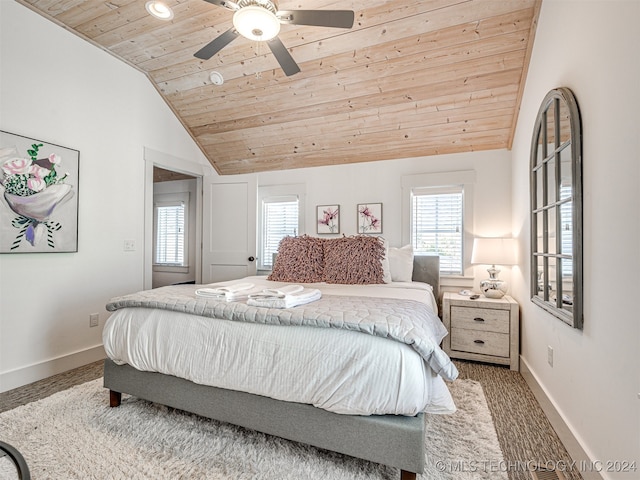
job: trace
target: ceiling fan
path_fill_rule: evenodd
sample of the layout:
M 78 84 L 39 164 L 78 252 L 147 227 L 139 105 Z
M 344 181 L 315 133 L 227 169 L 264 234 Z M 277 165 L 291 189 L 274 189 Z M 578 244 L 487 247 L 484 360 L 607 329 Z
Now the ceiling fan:
M 280 30 L 280 24 L 287 24 L 344 28 L 352 28 L 354 21 L 354 12 L 349 10 L 278 10 L 276 2 L 271 0 L 204 0 L 210 3 L 234 11 L 233 20 L 233 27 L 223 33 L 193 55 L 206 61 L 240 35 L 251 40 L 265 41 L 286 75 L 290 76 L 297 73 L 301 70 L 277 35 Z

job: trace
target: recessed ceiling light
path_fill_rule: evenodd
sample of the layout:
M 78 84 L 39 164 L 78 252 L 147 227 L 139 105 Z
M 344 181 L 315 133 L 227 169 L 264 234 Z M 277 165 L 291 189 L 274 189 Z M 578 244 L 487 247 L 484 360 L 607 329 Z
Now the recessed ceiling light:
M 171 8 L 162 2 L 155 0 L 150 0 L 144 5 L 149 14 L 157 18 L 164 20 L 170 20 L 174 18 L 174 13 Z

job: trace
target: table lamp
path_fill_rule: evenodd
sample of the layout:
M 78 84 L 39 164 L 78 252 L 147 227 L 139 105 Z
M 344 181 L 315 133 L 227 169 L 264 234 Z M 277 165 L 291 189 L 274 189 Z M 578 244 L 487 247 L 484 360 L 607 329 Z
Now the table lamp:
M 483 294 L 488 298 L 500 299 L 506 294 L 508 287 L 508 283 L 498 278 L 500 270 L 496 269 L 496 265 L 514 265 L 516 262 L 516 244 L 514 239 L 510 238 L 475 238 L 474 241 L 471 262 L 473 264 L 480 264 L 491 265 L 491 268 L 487 269 L 490 278 L 480 281 L 480 288 Z

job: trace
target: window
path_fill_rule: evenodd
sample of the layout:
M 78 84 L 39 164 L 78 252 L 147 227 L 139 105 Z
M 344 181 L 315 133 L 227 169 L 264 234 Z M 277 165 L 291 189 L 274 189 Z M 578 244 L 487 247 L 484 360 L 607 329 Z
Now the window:
M 303 229 L 303 211 L 304 185 L 283 185 L 279 186 L 264 186 L 259 188 L 259 202 L 258 237 L 258 270 L 272 270 L 273 254 L 277 252 L 280 241 L 286 236 L 297 236 Z
M 159 196 L 154 205 L 154 218 L 155 230 L 154 253 L 154 264 L 168 266 L 184 266 L 188 265 L 187 245 L 187 228 L 188 194 L 179 196 L 187 199 L 160 199 L 163 197 L 175 197 L 175 195 L 168 196 Z
M 415 254 L 436 254 L 440 256 L 440 270 L 442 274 L 462 275 L 464 270 L 463 259 L 463 194 L 462 187 L 442 188 L 414 189 L 412 193 L 411 234 L 412 243 Z
M 440 255 L 440 272 L 442 276 L 458 277 L 470 275 L 471 271 L 470 257 L 473 243 L 473 203 L 476 174 L 474 170 L 463 170 L 407 175 L 402 177 L 403 200 L 402 213 L 402 245 L 411 244 L 418 255 Z
M 262 250 L 260 254 L 261 261 L 259 262 L 260 268 L 268 269 L 272 268 L 272 262 L 273 254 L 277 252 L 280 241 L 286 236 L 295 236 L 298 232 L 298 198 L 286 200 L 273 200 L 267 199 L 263 200 L 263 213 Z

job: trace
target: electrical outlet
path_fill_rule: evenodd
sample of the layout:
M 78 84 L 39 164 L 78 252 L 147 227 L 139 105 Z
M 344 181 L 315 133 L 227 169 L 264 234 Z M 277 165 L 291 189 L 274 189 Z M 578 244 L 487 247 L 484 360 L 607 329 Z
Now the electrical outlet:
M 97 327 L 99 324 L 99 313 L 89 314 L 89 326 L 92 327 Z
M 548 363 L 552 368 L 553 366 L 553 348 L 550 346 L 548 346 L 547 357 Z
M 131 239 L 127 239 L 129 240 L 124 240 L 123 246 L 123 250 L 126 251 L 135 251 L 136 249 L 136 244 L 135 240 Z

